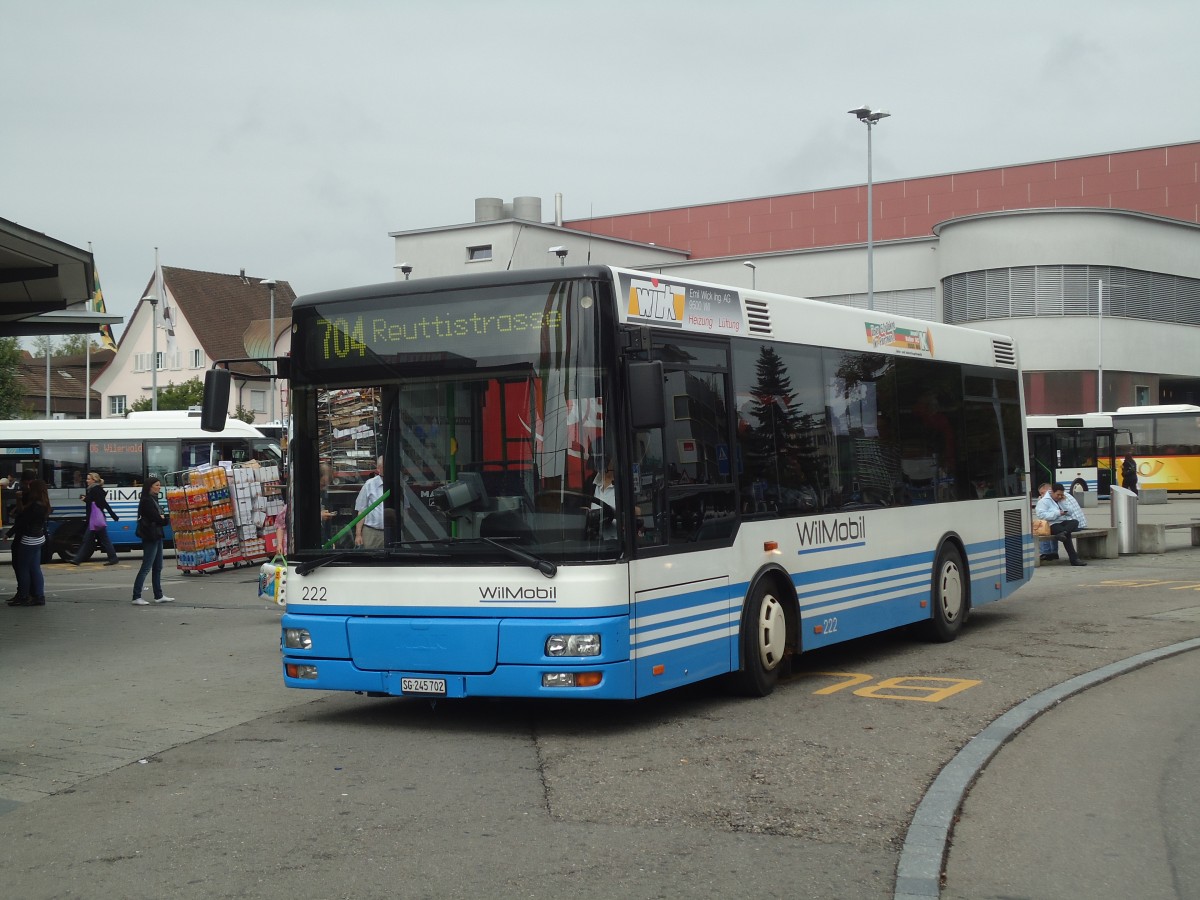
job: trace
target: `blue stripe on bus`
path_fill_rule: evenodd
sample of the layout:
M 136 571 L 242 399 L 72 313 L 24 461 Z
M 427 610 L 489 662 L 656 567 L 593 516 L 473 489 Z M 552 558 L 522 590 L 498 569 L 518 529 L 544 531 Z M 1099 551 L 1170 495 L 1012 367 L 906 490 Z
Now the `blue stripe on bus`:
M 834 545 L 830 546 L 807 549 L 797 551 L 798 556 L 842 550 L 867 546 L 864 540 L 859 542 Z
M 541 688 L 540 672 L 548 667 L 589 671 L 587 660 L 511 662 L 515 639 L 524 646 L 540 628 L 587 627 L 591 616 L 612 616 L 619 622 L 628 611 L 628 661 L 613 659 L 609 652 L 623 650 L 623 631 L 612 631 L 605 645 L 605 659 L 589 664 L 604 673 L 603 685 L 589 695 L 598 697 L 643 696 L 738 669 L 741 619 L 749 581 L 694 589 L 683 586 L 676 593 L 635 600 L 627 610 L 619 604 L 562 610 L 562 618 L 547 618 L 545 607 L 488 608 L 487 613 L 510 618 L 508 627 L 500 621 L 501 657 L 492 673 L 482 674 L 447 673 L 448 695 L 581 696 L 580 692 Z M 810 650 L 930 618 L 934 552 L 928 551 L 795 573 L 790 577 L 799 598 L 801 647 Z M 1021 540 L 1021 580 L 1008 582 L 1004 538 L 968 544 L 965 551 L 973 604 L 978 605 L 1006 596 L 1027 580 L 1032 570 L 1033 538 L 1026 534 Z M 316 658 L 301 651 L 286 650 L 285 661 L 317 664 L 322 676 L 316 681 L 284 678 L 288 686 L 321 689 L 369 690 L 397 694 L 401 672 L 365 672 L 348 661 Z M 336 615 L 387 615 L 387 607 L 347 606 L 322 608 L 323 615 L 303 615 L 303 605 L 291 604 L 283 627 L 308 627 L 323 655 L 349 654 L 349 648 L 338 647 L 345 639 L 346 620 Z M 405 608 L 404 617 L 462 615 L 468 607 L 431 607 Z M 507 634 L 520 618 L 534 629 L 521 636 Z

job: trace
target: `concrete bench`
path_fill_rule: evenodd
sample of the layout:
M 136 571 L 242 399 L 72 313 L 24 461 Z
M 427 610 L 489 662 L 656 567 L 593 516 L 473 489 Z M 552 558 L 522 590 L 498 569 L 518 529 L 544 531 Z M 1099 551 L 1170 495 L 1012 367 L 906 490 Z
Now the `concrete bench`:
M 1160 554 L 1166 552 L 1166 531 L 1171 530 L 1190 529 L 1191 535 L 1191 545 L 1200 547 L 1200 522 L 1165 524 L 1137 524 L 1138 535 L 1139 553 L 1147 553 Z
M 1104 528 L 1089 527 L 1075 532 L 1071 535 L 1078 553 L 1081 557 L 1094 558 L 1115 559 L 1119 558 L 1119 545 L 1117 529 L 1112 527 Z M 1046 538 L 1034 535 L 1035 548 L 1040 541 L 1047 540 L 1061 543 L 1061 536 L 1057 535 Z M 1035 565 L 1041 566 L 1040 552 L 1035 555 Z
M 1119 555 L 1118 529 L 1112 527 L 1102 528 L 1090 527 L 1073 533 L 1072 538 L 1080 556 L 1092 558 L 1118 559 Z
M 1140 489 L 1138 495 L 1137 505 L 1156 505 L 1168 503 L 1168 491 L 1165 489 Z

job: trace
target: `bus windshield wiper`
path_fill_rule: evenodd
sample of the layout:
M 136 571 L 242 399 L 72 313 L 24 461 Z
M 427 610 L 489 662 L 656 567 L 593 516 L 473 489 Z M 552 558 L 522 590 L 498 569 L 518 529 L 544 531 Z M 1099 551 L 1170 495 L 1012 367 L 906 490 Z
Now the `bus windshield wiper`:
M 303 562 L 296 566 L 295 574 L 302 576 L 320 567 L 349 558 L 362 559 L 384 559 L 384 551 L 379 550 L 366 552 L 359 550 L 345 550 L 328 556 Z
M 343 551 L 329 556 L 307 561 L 299 564 L 295 570 L 296 574 L 302 576 L 316 569 L 340 560 L 351 554 L 351 551 Z
M 557 565 L 549 560 L 541 559 L 500 541 L 486 537 L 480 537 L 479 540 L 497 548 L 540 572 L 547 578 L 553 578 L 557 571 Z
M 557 565 L 551 561 L 539 558 L 509 545 L 499 540 L 486 537 L 474 537 L 458 538 L 449 537 L 441 538 L 417 539 L 403 542 L 404 545 L 421 545 L 454 546 L 474 542 L 483 542 L 495 547 L 507 554 L 537 570 L 547 577 L 553 577 L 557 572 Z

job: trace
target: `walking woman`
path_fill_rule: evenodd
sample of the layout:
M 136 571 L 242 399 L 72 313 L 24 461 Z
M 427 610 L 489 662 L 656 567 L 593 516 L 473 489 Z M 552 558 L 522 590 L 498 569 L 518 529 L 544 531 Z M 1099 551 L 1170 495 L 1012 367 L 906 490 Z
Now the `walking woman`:
M 139 503 L 137 533 L 142 540 L 142 562 L 134 583 L 132 604 L 141 606 L 150 605 L 142 596 L 146 575 L 152 572 L 152 585 L 155 603 L 173 602 L 173 598 L 164 595 L 161 580 L 163 564 L 163 552 L 164 530 L 169 520 L 162 513 L 158 498 L 162 489 L 161 479 L 151 475 L 142 490 Z
M 79 566 L 83 560 L 89 556 L 98 540 L 108 556 L 106 566 L 116 565 L 118 561 L 117 554 L 107 531 L 107 523 L 105 512 L 116 522 L 119 518 L 108 503 L 103 480 L 97 472 L 89 472 L 86 477 L 86 495 L 87 532 L 78 552 L 71 561 L 73 565 Z
M 45 591 L 41 563 L 43 546 L 46 540 L 45 531 L 51 508 L 45 481 L 33 480 L 26 490 L 12 530 L 14 541 L 20 545 L 17 567 L 18 588 L 16 597 L 7 602 L 13 606 L 45 606 Z

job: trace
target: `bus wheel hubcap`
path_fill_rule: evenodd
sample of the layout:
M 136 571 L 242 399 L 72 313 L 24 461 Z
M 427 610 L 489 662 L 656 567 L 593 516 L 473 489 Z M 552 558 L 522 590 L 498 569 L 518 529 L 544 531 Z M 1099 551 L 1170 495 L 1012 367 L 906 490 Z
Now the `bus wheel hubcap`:
M 961 613 L 963 605 L 963 588 L 961 580 L 961 574 L 957 566 L 949 562 L 943 569 L 940 588 L 943 615 L 947 621 L 955 621 Z
M 786 618 L 782 605 L 774 595 L 768 594 L 763 597 L 759 610 L 758 626 L 760 662 L 764 670 L 769 671 L 774 669 L 782 659 L 786 643 Z

